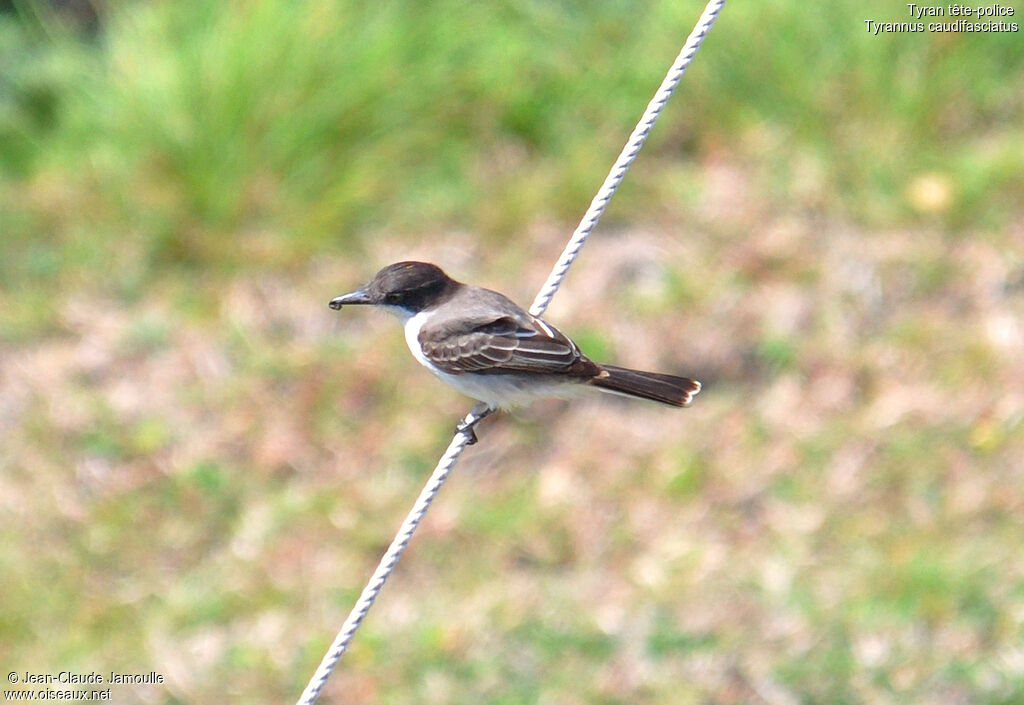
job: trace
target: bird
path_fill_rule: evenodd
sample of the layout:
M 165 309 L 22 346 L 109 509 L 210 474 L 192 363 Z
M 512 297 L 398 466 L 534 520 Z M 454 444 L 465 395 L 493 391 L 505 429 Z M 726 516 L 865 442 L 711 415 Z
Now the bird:
M 383 267 L 364 287 L 330 300 L 329 307 L 336 310 L 353 305 L 372 305 L 395 315 L 403 323 L 406 342 L 414 358 L 447 385 L 485 405 L 485 415 L 497 410 L 518 407 L 542 397 L 569 397 L 584 388 L 652 401 L 671 407 L 688 407 L 701 389 L 700 381 L 674 375 L 636 370 L 595 362 L 583 354 L 575 342 L 545 320 L 526 311 L 504 295 L 496 291 L 455 281 L 434 263 L 405 261 Z M 469 444 L 477 442 L 473 426 L 484 417 L 480 416 L 473 422 L 460 424 L 457 430 L 466 434 Z

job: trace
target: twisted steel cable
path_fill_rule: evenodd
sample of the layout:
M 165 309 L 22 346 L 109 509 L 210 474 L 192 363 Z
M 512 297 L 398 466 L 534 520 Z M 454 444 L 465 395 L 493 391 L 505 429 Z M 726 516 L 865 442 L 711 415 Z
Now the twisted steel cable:
M 531 306 L 530 313 L 539 316 L 545 311 L 586 241 L 646 140 L 656 120 L 684 74 L 724 5 L 725 0 L 710 0 L 701 16 L 632 133 Z M 297 705 L 312 705 L 316 700 L 410 541 L 413 534 L 471 438 L 472 431 L 457 431 L 410 511 L 298 701 Z M 462 426 L 470 427 L 493 412 L 479 402 L 463 419 Z

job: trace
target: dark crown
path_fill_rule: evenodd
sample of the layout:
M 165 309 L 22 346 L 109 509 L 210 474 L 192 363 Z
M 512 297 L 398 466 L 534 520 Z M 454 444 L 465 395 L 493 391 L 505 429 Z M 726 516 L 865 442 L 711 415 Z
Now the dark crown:
M 415 310 L 420 310 L 443 297 L 450 287 L 455 284 L 438 266 L 429 263 L 410 261 L 392 264 L 379 271 L 365 288 L 374 303 L 397 306 Z

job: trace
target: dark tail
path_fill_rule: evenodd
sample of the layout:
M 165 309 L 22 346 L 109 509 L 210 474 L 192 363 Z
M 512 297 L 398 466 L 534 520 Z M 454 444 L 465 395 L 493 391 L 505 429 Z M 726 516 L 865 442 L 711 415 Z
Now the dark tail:
M 602 390 L 650 400 L 676 407 L 685 407 L 691 404 L 695 395 L 701 390 L 701 383 L 692 379 L 665 374 L 640 371 L 608 365 L 601 365 L 603 372 L 591 379 L 591 383 Z

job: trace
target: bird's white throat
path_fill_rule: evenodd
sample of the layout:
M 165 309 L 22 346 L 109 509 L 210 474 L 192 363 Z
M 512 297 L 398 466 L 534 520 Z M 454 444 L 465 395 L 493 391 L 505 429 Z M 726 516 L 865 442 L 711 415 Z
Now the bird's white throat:
M 403 320 L 405 338 L 411 353 L 421 364 L 446 381 L 445 377 L 450 377 L 436 368 L 424 355 L 419 339 L 420 332 L 431 316 L 432 311 L 421 311 L 413 315 L 406 309 L 397 309 L 394 314 Z

